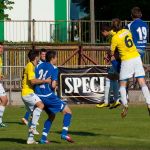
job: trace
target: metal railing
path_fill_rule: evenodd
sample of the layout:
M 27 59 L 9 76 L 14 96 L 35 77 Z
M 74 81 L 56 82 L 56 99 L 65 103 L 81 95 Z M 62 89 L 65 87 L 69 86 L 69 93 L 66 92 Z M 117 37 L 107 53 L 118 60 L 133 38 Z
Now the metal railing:
M 60 43 L 66 43 L 70 42 L 83 43 L 91 43 L 91 34 L 91 22 L 89 21 L 84 20 L 70 21 L 43 21 L 38 21 L 34 20 L 28 21 L 16 20 L 13 20 L 9 21 L 0 21 L 0 25 L 4 23 L 4 32 L 5 38 L 4 40 L 8 42 L 41 42 Z M 103 43 L 107 43 L 107 40 L 101 36 L 100 31 L 102 24 L 111 24 L 111 21 L 95 21 L 95 31 L 96 29 L 95 37 L 96 39 L 95 43 L 99 44 Z M 122 21 L 123 26 L 127 25 L 130 21 Z M 29 23 L 31 26 L 31 32 L 28 31 L 28 27 Z M 148 35 L 148 43 L 150 43 L 150 35 Z M 150 28 L 150 21 L 146 21 L 148 24 Z

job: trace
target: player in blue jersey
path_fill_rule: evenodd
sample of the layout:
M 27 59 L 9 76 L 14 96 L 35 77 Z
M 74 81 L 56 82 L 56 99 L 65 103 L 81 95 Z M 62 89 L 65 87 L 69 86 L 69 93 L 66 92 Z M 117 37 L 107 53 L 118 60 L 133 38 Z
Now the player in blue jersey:
M 145 50 L 147 45 L 148 29 L 148 25 L 141 19 L 142 15 L 142 13 L 139 7 L 134 7 L 131 11 L 131 16 L 133 20 L 132 22 L 128 24 L 127 28 L 131 31 L 134 43 L 139 52 L 141 56 L 141 58 L 143 58 L 145 53 Z
M 36 74 L 36 77 L 40 79 L 44 79 L 51 78 L 52 82 L 51 81 L 51 85 L 47 84 L 43 84 L 41 85 L 35 86 L 35 92 L 41 99 L 45 106 L 45 110 L 49 117 L 48 118 L 45 122 L 44 125 L 42 136 L 40 140 L 40 143 L 43 144 L 47 144 L 50 142 L 47 140 L 47 136 L 49 132 L 53 121 L 55 117 L 56 113 L 61 112 L 64 114 L 63 127 L 62 133 L 61 135 L 61 139 L 63 139 L 69 142 L 73 142 L 71 138 L 68 134 L 68 129 L 70 125 L 72 116 L 72 113 L 70 109 L 67 104 L 62 101 L 59 97 L 55 95 L 54 90 L 56 88 L 58 79 L 58 68 L 55 66 L 54 66 L 57 62 L 57 55 L 55 51 L 48 51 L 46 55 L 46 61 L 48 62 L 44 62 L 38 65 L 37 66 L 35 70 Z

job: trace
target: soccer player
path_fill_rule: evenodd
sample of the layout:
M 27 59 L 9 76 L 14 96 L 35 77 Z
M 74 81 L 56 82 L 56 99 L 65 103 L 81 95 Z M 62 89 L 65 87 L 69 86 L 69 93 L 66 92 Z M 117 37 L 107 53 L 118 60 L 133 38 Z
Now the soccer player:
M 35 67 L 38 63 L 39 59 L 39 53 L 37 51 L 33 50 L 32 50 L 28 52 L 28 57 L 30 61 L 26 66 L 24 70 L 24 73 L 22 83 L 22 91 L 21 93 L 22 99 L 28 111 L 32 113 L 32 118 L 31 122 L 29 126 L 29 135 L 27 140 L 27 144 L 37 144 L 37 143 L 34 139 L 34 135 L 37 134 L 37 135 L 39 134 L 36 129 L 36 126 L 39 119 L 41 113 L 44 107 L 44 105 L 40 99 L 34 92 L 33 86 L 35 86 L 37 84 L 49 83 L 52 81 L 49 79 L 45 80 L 37 79 L 35 77 Z
M 40 61 L 38 63 L 46 62 L 45 61 L 46 57 L 45 59 L 46 55 L 46 51 L 47 53 L 46 49 L 41 49 L 40 52 Z M 23 124 L 28 125 L 28 121 L 31 114 L 29 111 L 27 111 L 24 116 L 21 120 Z
M 104 100 L 105 101 L 101 103 L 96 105 L 96 107 L 100 108 L 109 107 L 111 109 L 118 107 L 118 106 L 122 104 L 119 101 L 119 84 L 117 79 L 116 78 L 117 78 L 119 73 L 118 71 L 119 69 L 112 65 L 112 67 L 110 67 L 108 71 L 109 77 L 106 78 L 105 83 Z M 101 29 L 101 32 L 103 36 L 108 38 L 110 39 L 117 33 L 115 32 L 111 29 L 112 28 L 106 25 L 103 25 Z M 110 97 L 111 91 L 113 91 L 114 101 L 114 103 L 112 104 L 110 104 Z M 108 52 L 108 57 L 105 59 L 106 60 L 108 65 L 112 64 L 111 63 L 109 58 L 108 58 L 109 57 L 109 53 Z M 115 78 L 111 78 L 114 77 L 115 77 Z
M 142 15 L 141 9 L 138 7 L 134 7 L 131 11 L 131 16 L 133 20 L 132 22 L 128 24 L 127 28 L 131 31 L 133 39 L 133 41 L 137 49 L 140 54 L 142 59 L 143 59 L 145 52 L 145 51 L 147 44 L 148 31 L 149 27 L 148 27 L 147 23 L 146 23 L 141 19 Z
M 113 30 L 117 33 L 112 37 L 111 46 L 111 50 L 112 56 L 111 58 L 112 62 L 115 62 L 114 52 L 117 47 L 121 58 L 121 62 L 120 81 L 120 89 L 121 99 L 123 106 L 123 110 L 121 114 L 122 118 L 123 118 L 127 115 L 128 109 L 128 104 L 126 90 L 128 79 L 132 78 L 133 76 L 134 75 L 138 82 L 141 88 L 143 94 L 146 100 L 146 102 L 148 107 L 149 115 L 150 113 L 150 93 L 146 84 L 144 77 L 145 77 L 145 73 L 140 55 L 137 50 L 136 46 L 135 46 L 133 41 L 131 32 L 129 30 L 125 29 L 122 28 L 122 26 L 121 21 L 118 18 L 114 19 L 113 18 L 112 24 Z
M 8 99 L 5 91 L 3 87 L 2 83 L 0 83 L 0 128 L 3 128 L 7 126 L 4 124 L 2 118 L 3 120 L 3 116 L 5 109 L 5 108 L 8 102 Z M 2 72 L 2 68 L 3 64 L 2 60 L 3 48 L 3 43 L 0 43 L 0 81 L 2 81 L 3 77 Z
M 42 136 L 40 142 L 41 144 L 45 144 L 49 143 L 47 140 L 47 136 L 49 132 L 53 121 L 57 112 L 62 112 L 64 116 L 62 133 L 60 138 L 69 142 L 73 142 L 71 138 L 68 134 L 68 129 L 70 125 L 72 116 L 72 113 L 69 107 L 57 96 L 56 96 L 54 92 L 53 92 L 57 85 L 58 75 L 58 70 L 56 66 L 54 66 L 57 62 L 57 55 L 55 51 L 48 51 L 46 55 L 46 60 L 47 62 L 39 64 L 36 68 L 35 70 L 36 72 L 36 77 L 40 79 L 46 79 L 50 77 L 51 77 L 52 83 L 50 84 L 35 85 L 35 92 L 41 99 L 45 106 L 45 109 L 49 117 L 45 122 L 44 125 Z

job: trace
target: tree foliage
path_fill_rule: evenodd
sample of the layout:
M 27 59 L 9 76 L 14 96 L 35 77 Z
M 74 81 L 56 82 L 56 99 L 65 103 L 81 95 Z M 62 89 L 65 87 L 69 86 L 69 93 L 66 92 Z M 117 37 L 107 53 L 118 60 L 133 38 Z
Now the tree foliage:
M 11 6 L 15 3 L 13 1 L 9 0 L 0 0 L 0 20 L 7 19 L 7 20 L 10 19 L 7 13 L 5 13 L 5 10 L 10 10 L 14 7 Z

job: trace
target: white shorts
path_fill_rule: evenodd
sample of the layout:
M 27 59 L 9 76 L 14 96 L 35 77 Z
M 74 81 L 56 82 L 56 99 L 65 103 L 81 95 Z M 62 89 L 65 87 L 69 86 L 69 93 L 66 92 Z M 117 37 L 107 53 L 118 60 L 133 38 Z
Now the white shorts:
M 41 100 L 35 93 L 31 93 L 33 94 L 30 94 L 26 96 L 22 96 L 22 99 L 28 111 L 32 112 L 37 102 L 40 102 Z
M 0 83 L 0 98 L 2 96 L 6 96 L 6 93 L 3 87 L 2 83 Z
M 138 77 L 145 76 L 145 73 L 142 62 L 141 57 L 137 57 L 129 60 L 123 61 L 121 63 L 120 79 L 121 80 L 125 80 L 133 77 L 134 74 L 134 77 Z

